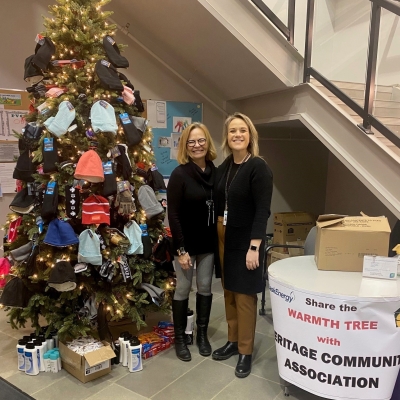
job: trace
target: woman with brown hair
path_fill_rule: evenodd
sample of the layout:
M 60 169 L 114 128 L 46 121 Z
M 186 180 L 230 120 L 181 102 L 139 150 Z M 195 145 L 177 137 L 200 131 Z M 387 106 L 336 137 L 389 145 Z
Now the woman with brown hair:
M 193 123 L 184 130 L 179 140 L 177 160 L 180 164 L 171 174 L 167 189 L 168 216 L 175 252 L 175 266 L 177 281 L 172 307 L 175 335 L 175 348 L 177 357 L 183 361 L 191 361 L 191 355 L 186 343 L 186 336 L 185 331 L 187 319 L 188 301 L 192 283 L 194 266 L 196 262 L 196 281 L 197 285 L 196 304 L 196 322 L 197 326 L 196 343 L 199 348 L 199 353 L 204 356 L 210 356 L 211 348 L 207 335 L 208 326 L 212 300 L 211 286 L 214 263 L 215 224 L 214 211 L 214 183 L 216 170 L 212 161 L 216 158 L 216 152 L 210 133 L 204 124 L 198 123 Z
M 228 326 L 228 343 L 213 352 L 212 358 L 216 360 L 225 360 L 239 353 L 239 357 L 235 372 L 236 377 L 244 378 L 250 374 L 255 333 L 257 310 L 257 294 L 263 290 L 262 278 L 264 253 L 264 239 L 266 235 L 267 221 L 269 217 L 272 192 L 272 173 L 268 165 L 259 155 L 258 134 L 251 120 L 241 113 L 235 113 L 227 118 L 224 125 L 223 140 L 223 149 L 229 155 L 218 168 L 216 177 L 218 248 L 220 266 L 222 270 L 222 284 L 224 289 L 225 309 Z

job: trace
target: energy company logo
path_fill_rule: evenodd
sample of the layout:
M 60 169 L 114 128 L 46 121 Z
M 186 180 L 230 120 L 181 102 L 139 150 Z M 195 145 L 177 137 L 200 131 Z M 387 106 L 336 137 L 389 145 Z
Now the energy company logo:
M 286 294 L 282 292 L 278 289 L 271 286 L 269 288 L 270 292 L 282 298 L 287 302 L 290 303 L 295 300 L 295 295 L 293 291 L 290 292 L 290 294 Z

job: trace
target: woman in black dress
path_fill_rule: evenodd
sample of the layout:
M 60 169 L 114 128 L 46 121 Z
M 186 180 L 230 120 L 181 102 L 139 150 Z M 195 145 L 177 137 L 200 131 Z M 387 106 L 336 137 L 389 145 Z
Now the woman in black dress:
M 222 347 L 214 351 L 212 357 L 216 360 L 224 360 L 239 353 L 239 357 L 235 372 L 236 376 L 243 378 L 250 375 L 255 333 L 257 310 L 257 294 L 263 290 L 262 275 L 263 270 L 262 266 L 264 255 L 264 242 L 272 195 L 272 173 L 266 162 L 259 157 L 258 134 L 251 120 L 241 113 L 235 113 L 227 118 L 224 125 L 223 148 L 229 155 L 217 170 L 216 183 L 217 201 L 218 259 L 222 272 L 222 283 L 224 291 L 226 318 L 228 325 L 228 342 Z

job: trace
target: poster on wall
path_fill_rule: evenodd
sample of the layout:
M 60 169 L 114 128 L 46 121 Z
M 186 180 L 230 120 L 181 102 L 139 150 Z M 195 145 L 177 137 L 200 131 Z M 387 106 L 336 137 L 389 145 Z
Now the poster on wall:
M 283 379 L 313 394 L 330 399 L 377 400 L 390 400 L 400 366 L 400 298 L 356 297 L 316 293 L 296 288 L 288 284 L 284 284 L 270 276 L 269 287 L 274 320 L 275 340 L 279 373 Z
M 183 130 L 193 122 L 202 122 L 203 116 L 203 108 L 202 103 L 166 101 L 147 100 L 147 118 L 153 133 L 153 147 L 157 165 L 159 172 L 167 179 L 173 170 L 178 164 L 176 160 L 179 141 Z

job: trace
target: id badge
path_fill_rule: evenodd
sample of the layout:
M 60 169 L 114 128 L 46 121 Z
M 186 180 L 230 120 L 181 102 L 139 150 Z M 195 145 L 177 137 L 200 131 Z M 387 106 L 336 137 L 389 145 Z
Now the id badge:
M 227 220 L 228 212 L 227 210 L 224 211 L 223 220 L 223 225 L 225 226 L 227 224 Z

